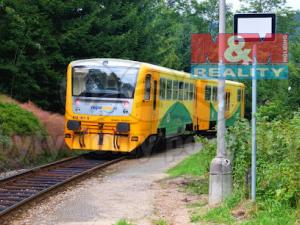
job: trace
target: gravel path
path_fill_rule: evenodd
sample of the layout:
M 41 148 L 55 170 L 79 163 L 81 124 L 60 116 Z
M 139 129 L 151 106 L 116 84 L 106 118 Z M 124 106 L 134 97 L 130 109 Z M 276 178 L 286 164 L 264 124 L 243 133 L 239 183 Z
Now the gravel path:
M 156 207 L 158 199 L 161 193 L 160 187 L 156 181 L 166 177 L 165 171 L 187 156 L 197 151 L 202 147 L 198 144 L 191 143 L 181 147 L 156 154 L 150 158 L 146 158 L 127 160 L 111 166 L 104 171 L 88 179 L 82 181 L 64 191 L 40 201 L 37 205 L 29 209 L 25 210 L 12 221 L 9 223 L 15 225 L 105 225 L 111 225 L 120 219 L 125 218 L 137 225 L 146 225 L 153 224 L 153 220 L 159 216 Z

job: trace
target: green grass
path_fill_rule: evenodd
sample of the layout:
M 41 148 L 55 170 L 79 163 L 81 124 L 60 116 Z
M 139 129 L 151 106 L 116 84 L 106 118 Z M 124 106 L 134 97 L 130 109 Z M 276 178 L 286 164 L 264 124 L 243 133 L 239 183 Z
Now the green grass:
M 257 199 L 258 204 L 253 204 L 245 199 L 245 190 L 236 189 L 234 193 L 222 203 L 219 207 L 211 209 L 204 213 L 204 206 L 203 202 L 196 203 L 188 206 L 193 212 L 191 216 L 191 222 L 197 223 L 197 222 L 218 224 L 235 225 L 233 224 L 254 225 L 290 225 L 299 224 L 300 215 L 299 211 L 285 206 L 275 200 Z M 191 178 L 185 184 L 186 191 L 198 194 L 208 194 L 208 177 L 209 165 L 212 159 L 215 155 L 216 146 L 214 142 L 206 142 L 202 150 L 184 160 L 174 167 L 167 171 L 171 178 L 183 176 Z M 243 210 L 246 214 L 246 216 L 240 219 L 234 217 L 233 212 L 238 207 L 243 206 Z
M 208 194 L 208 180 L 207 176 L 204 176 L 204 178 L 194 179 L 188 180 L 188 181 L 185 188 L 189 193 L 200 194 L 198 195 L 204 194 Z
M 288 207 L 286 207 L 274 201 L 272 202 L 263 202 L 258 205 L 259 209 L 260 208 L 257 212 L 253 213 L 252 218 L 242 223 L 244 225 L 271 225 L 269 224 L 276 225 L 291 225 L 300 224 L 296 222 L 296 211 Z
M 207 168 L 208 166 L 206 162 L 208 161 L 208 159 L 201 151 L 189 157 L 188 158 L 169 170 L 168 171 L 169 175 L 172 177 L 176 177 L 184 175 L 200 176 L 207 172 Z
M 124 219 L 122 219 L 118 221 L 115 225 L 133 225 L 133 224 Z
M 172 168 L 167 171 L 170 177 L 175 177 L 184 176 L 188 178 L 186 183 L 185 188 L 188 192 L 198 194 L 208 194 L 208 175 L 210 163 L 214 156 L 215 156 L 216 146 L 215 142 L 210 142 L 204 141 L 205 147 L 198 152 L 190 156 L 184 160 L 179 163 L 179 164 Z
M 230 197 L 225 200 L 223 204 L 219 207 L 211 209 L 207 213 L 203 214 L 195 213 L 191 216 L 191 221 L 194 222 L 205 221 L 220 224 L 236 224 L 237 220 L 236 219 L 232 214 L 231 212 L 233 208 L 234 208 L 240 203 L 241 199 L 241 192 L 234 192 Z
M 206 141 L 202 150 L 191 156 L 187 158 L 174 167 L 168 170 L 168 174 L 172 177 L 185 176 L 189 176 L 193 178 L 186 183 L 186 191 L 198 194 L 208 194 L 208 178 L 209 166 L 211 161 L 215 155 L 216 150 L 216 146 L 215 142 L 208 142 Z M 203 221 L 210 222 L 218 224 L 234 224 L 237 220 L 232 216 L 231 211 L 240 201 L 240 193 L 236 193 L 224 202 L 221 207 L 215 208 L 209 211 L 203 215 L 199 213 L 203 204 L 202 202 L 198 204 L 194 204 L 194 208 L 196 213 L 192 214 L 191 218 L 191 222 L 196 222 Z
M 167 171 L 170 176 L 173 177 L 184 176 L 182 175 L 189 176 L 202 176 L 206 174 L 209 170 L 210 163 L 213 158 L 215 155 L 216 151 L 216 147 L 215 142 L 210 143 L 206 142 L 205 144 L 206 144 L 204 148 L 198 152 L 190 156 L 184 160 L 179 163 L 179 164 L 172 168 Z
M 153 222 L 155 223 L 153 224 L 158 225 L 168 225 L 166 221 L 163 219 L 159 219 Z

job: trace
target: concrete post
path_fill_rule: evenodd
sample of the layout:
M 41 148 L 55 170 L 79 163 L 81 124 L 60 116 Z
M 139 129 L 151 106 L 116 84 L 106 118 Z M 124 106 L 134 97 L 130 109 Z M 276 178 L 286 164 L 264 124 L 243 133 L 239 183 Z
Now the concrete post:
M 212 161 L 210 166 L 209 189 L 209 204 L 211 206 L 220 204 L 227 196 L 231 194 L 232 190 L 232 168 L 230 160 L 226 158 L 225 125 L 225 79 L 226 78 L 222 77 L 224 70 L 224 62 L 223 58 L 225 45 L 225 17 L 226 11 L 225 4 L 225 0 L 219 0 L 219 34 L 221 34 L 219 37 L 219 71 L 220 75 L 218 83 L 218 111 L 217 134 L 217 153 L 216 157 Z
M 232 193 L 232 166 L 230 160 L 225 158 L 215 157 L 212 161 L 210 167 L 209 189 L 209 204 L 210 206 L 214 206 L 219 204 L 228 196 Z

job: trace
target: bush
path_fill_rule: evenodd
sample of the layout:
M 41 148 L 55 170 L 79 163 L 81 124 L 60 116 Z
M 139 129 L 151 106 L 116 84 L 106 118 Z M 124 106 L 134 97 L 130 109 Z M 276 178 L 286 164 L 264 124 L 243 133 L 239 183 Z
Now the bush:
M 257 199 L 264 201 L 269 200 L 276 201 L 283 205 L 287 205 L 291 207 L 296 207 L 299 205 L 300 175 L 299 173 L 300 169 L 300 139 L 300 113 L 296 113 L 292 119 L 284 119 L 274 118 L 271 122 L 269 117 L 267 117 L 262 114 L 258 115 L 257 130 Z M 229 129 L 227 137 L 228 147 L 234 156 L 233 169 L 233 173 L 234 185 L 238 188 L 248 189 L 246 179 L 249 170 L 251 166 L 251 130 L 248 122 L 242 119 Z
M 0 172 L 5 171 L 11 169 L 15 169 L 24 168 L 24 166 L 34 164 L 39 164 L 39 161 L 43 160 L 47 158 L 46 152 L 43 145 L 43 141 L 46 140 L 47 133 L 45 129 L 36 117 L 32 113 L 25 110 L 20 107 L 14 103 L 0 103 Z M 20 137 L 14 137 L 15 135 Z
M 38 120 L 32 113 L 22 109 L 22 108 L 17 105 L 13 103 L 0 103 L 0 128 L 3 136 L 20 135 L 24 136 L 29 135 L 35 135 L 46 136 L 47 134 L 46 130 L 45 129 Z

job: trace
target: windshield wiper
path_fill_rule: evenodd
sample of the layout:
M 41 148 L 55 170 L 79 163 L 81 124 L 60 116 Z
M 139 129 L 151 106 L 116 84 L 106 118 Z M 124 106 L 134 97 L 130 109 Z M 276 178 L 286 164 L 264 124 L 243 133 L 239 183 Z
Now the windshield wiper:
M 120 92 L 114 93 L 96 92 L 98 93 L 88 92 L 83 92 L 78 95 L 81 97 L 108 97 L 123 98 L 128 98 L 128 96 L 124 95 L 126 94 Z

